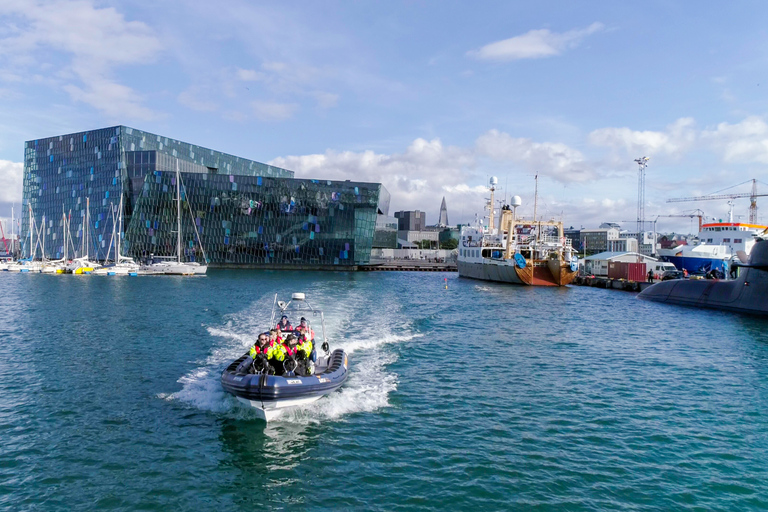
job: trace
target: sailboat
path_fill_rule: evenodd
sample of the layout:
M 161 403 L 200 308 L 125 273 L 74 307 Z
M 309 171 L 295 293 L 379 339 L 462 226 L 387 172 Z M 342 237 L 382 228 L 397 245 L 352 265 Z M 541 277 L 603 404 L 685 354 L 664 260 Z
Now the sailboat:
M 37 250 L 34 239 L 35 228 L 35 224 L 31 205 L 29 205 L 29 214 L 30 250 L 29 257 L 18 261 L 14 264 L 9 264 L 8 271 L 12 272 L 33 273 L 37 273 L 41 272 L 43 265 L 41 261 L 36 261 L 35 258 Z
M 77 275 L 90 274 L 97 268 L 101 266 L 97 263 L 89 260 L 88 249 L 88 243 L 90 216 L 89 197 L 86 200 L 86 209 L 85 222 L 83 227 L 82 250 L 82 256 L 73 260 L 67 267 L 67 271 Z
M 113 228 L 112 239 L 110 243 L 110 249 L 113 241 L 115 244 L 115 256 L 114 263 L 94 270 L 94 274 L 99 275 L 124 275 L 135 276 L 139 275 L 140 267 L 131 257 L 125 257 L 121 255 L 120 244 L 122 236 L 122 230 L 123 198 L 122 194 L 119 206 L 119 211 L 116 223 L 113 210 Z
M 181 205 L 180 186 L 181 178 L 179 170 L 179 165 L 177 159 L 176 168 L 177 236 L 176 259 L 161 259 L 150 264 L 141 267 L 142 272 L 151 273 L 162 273 L 168 275 L 204 275 L 207 270 L 207 265 L 196 262 L 182 262 L 182 243 L 181 214 Z M 198 234 L 196 225 L 193 223 L 197 239 L 204 259 L 207 259 Z
M 0 222 L 0 234 L 2 234 L 2 240 L 5 248 L 5 252 L 7 256 L 0 258 L 0 271 L 7 271 L 9 264 L 13 264 L 13 259 L 11 249 L 9 249 L 7 241 L 4 230 Z M 12 237 L 10 242 L 14 243 L 13 242 Z

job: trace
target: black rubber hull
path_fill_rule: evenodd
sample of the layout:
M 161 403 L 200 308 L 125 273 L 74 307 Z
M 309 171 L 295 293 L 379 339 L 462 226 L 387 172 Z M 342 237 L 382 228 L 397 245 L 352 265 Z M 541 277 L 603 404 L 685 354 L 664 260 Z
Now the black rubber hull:
M 250 355 L 246 354 L 231 363 L 223 372 L 221 376 L 221 383 L 224 390 L 238 398 L 251 401 L 268 402 L 285 401 L 323 396 L 336 390 L 345 382 L 348 373 L 346 352 L 338 348 L 331 354 L 329 366 L 323 373 L 307 377 L 296 376 L 292 377 L 269 375 L 236 373 L 237 367 Z

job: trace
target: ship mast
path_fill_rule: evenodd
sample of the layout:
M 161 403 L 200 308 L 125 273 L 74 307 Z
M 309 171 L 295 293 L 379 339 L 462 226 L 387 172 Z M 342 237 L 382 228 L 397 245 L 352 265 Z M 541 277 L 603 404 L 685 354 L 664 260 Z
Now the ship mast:
M 492 233 L 494 229 L 494 197 L 495 187 L 498 182 L 498 177 L 492 176 L 489 181 L 490 197 L 489 210 L 490 208 L 489 221 L 489 233 Z
M 537 211 L 538 189 L 538 173 L 535 176 L 535 184 L 534 207 L 534 222 L 536 226 L 536 238 L 537 246 L 540 236 L 540 226 L 537 219 Z

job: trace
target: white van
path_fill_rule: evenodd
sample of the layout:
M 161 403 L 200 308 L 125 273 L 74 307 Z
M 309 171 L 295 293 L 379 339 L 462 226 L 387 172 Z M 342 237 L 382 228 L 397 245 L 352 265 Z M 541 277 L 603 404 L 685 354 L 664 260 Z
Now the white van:
M 652 269 L 655 275 L 661 275 L 664 271 L 671 270 L 677 270 L 673 263 L 658 261 L 660 262 L 648 262 L 646 268 L 648 269 Z

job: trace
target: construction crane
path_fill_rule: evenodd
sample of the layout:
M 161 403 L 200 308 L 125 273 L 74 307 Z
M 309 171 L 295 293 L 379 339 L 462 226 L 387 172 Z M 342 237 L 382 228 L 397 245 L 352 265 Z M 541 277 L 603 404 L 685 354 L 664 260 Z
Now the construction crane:
M 749 218 L 749 224 L 757 224 L 757 207 L 756 198 L 768 196 L 768 194 L 757 194 L 757 180 L 752 178 L 752 191 L 748 193 L 722 194 L 700 196 L 677 198 L 668 199 L 666 203 L 681 202 L 711 200 L 721 200 L 725 199 L 729 201 L 730 208 L 729 215 L 729 222 L 733 222 L 733 199 L 750 197 Z M 735 186 L 739 186 L 750 182 L 748 181 Z
M 699 232 L 701 232 L 704 216 L 704 212 L 699 209 L 697 209 L 692 211 L 694 212 L 689 214 L 684 213 L 678 214 L 657 215 L 657 220 L 661 217 L 683 217 L 692 218 L 697 217 L 699 226 Z

